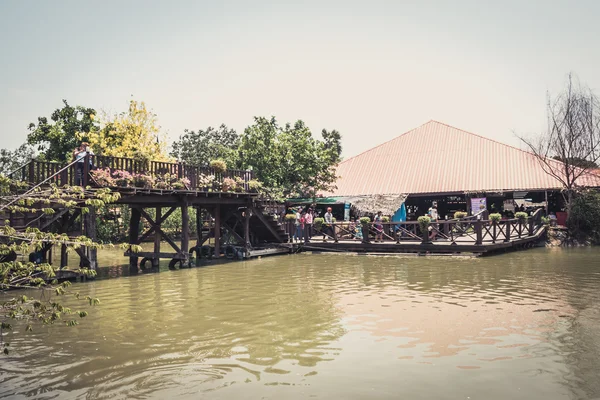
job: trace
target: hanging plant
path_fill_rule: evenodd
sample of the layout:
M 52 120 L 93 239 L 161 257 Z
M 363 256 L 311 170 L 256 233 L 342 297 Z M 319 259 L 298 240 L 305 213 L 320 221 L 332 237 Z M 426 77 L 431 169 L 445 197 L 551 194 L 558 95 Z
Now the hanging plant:
M 525 212 L 517 212 L 516 214 L 515 212 L 515 217 L 518 219 L 520 224 L 522 224 L 527 220 L 528 216 L 529 215 Z
M 461 219 L 466 217 L 467 216 L 467 212 L 461 211 L 456 211 L 454 214 L 454 219 Z
M 493 222 L 493 223 L 497 223 L 501 220 L 502 216 L 500 213 L 493 213 L 489 215 L 489 220 Z
M 429 216 L 419 216 L 418 219 L 419 226 L 422 232 L 427 231 L 429 227 L 431 220 Z

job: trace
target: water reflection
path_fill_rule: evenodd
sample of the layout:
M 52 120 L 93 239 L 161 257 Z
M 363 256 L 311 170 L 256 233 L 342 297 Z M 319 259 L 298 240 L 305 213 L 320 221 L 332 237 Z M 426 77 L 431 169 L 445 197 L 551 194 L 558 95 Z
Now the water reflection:
M 542 249 L 483 259 L 317 255 L 286 256 L 170 272 L 109 279 L 76 286 L 79 291 L 102 299 L 103 304 L 92 312 L 89 319 L 76 328 L 56 327 L 43 329 L 13 341 L 19 351 L 0 365 L 0 396 L 22 396 L 74 398 L 161 398 L 165 397 L 252 398 L 397 398 L 399 393 L 408 398 L 592 398 L 600 396 L 597 375 L 600 365 L 600 269 L 597 250 L 550 251 Z M 113 273 L 125 270 L 114 267 Z

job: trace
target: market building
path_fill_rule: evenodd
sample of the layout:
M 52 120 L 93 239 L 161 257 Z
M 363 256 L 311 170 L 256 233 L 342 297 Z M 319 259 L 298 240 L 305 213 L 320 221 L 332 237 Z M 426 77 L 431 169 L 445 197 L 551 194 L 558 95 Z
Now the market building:
M 425 214 L 434 201 L 442 218 L 452 218 L 455 211 L 472 212 L 475 207 L 478 211 L 482 204 L 490 212 L 500 212 L 510 216 L 516 205 L 544 207 L 549 212 L 553 212 L 560 216 L 562 209 L 561 182 L 546 172 L 532 153 L 435 121 L 431 121 L 423 125 L 340 163 L 337 170 L 338 178 L 335 191 L 322 194 L 323 198 L 316 201 L 332 204 L 338 215 L 348 214 L 348 208 L 359 199 L 377 197 L 396 198 L 404 203 L 408 221 Z M 600 177 L 592 172 L 580 177 L 580 185 L 591 187 L 600 187 Z M 300 203 L 302 199 L 292 199 L 292 203 Z

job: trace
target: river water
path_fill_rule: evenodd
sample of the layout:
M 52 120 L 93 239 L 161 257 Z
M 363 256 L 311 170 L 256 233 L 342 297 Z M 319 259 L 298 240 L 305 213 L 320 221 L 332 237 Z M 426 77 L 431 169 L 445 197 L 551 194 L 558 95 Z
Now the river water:
M 600 251 L 596 249 L 536 249 L 484 258 L 416 257 L 373 257 L 367 256 L 300 254 L 133 276 L 121 276 L 127 269 L 114 266 L 100 274 L 111 278 L 75 285 L 70 289 L 102 300 L 78 326 L 36 327 L 35 332 L 12 337 L 12 354 L 0 361 L 0 397 L 80 399 L 130 398 L 289 399 L 587 399 L 600 398 Z M 122 253 L 104 254 L 106 265 L 123 263 Z M 73 307 L 81 305 L 74 300 L 66 300 Z

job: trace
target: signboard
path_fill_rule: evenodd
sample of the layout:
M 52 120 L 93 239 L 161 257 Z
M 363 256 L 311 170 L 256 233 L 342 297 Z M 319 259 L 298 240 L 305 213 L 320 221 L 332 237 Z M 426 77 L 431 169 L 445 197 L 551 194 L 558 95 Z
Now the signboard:
M 347 201 L 344 205 L 344 221 L 349 221 L 350 219 L 350 203 L 347 203 Z
M 487 209 L 487 205 L 486 198 L 471 198 L 471 211 L 472 215 L 476 215 L 478 213 L 483 209 Z M 482 209 L 481 205 L 482 206 L 484 207 Z

